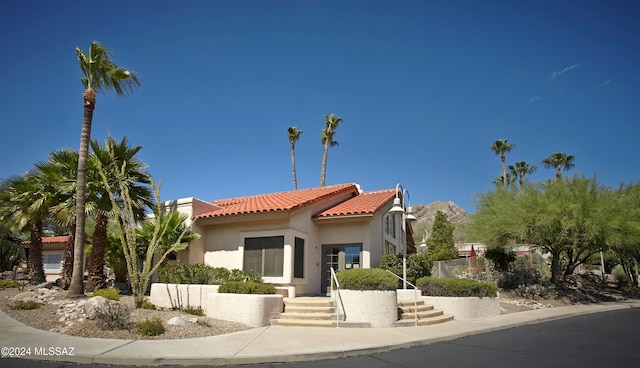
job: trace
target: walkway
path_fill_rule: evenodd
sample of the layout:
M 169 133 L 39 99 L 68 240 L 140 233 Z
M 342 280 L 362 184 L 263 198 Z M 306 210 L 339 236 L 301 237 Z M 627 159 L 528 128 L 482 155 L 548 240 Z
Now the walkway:
M 0 344 L 4 356 L 6 347 L 24 348 L 25 358 L 42 360 L 87 363 L 140 365 L 217 365 L 305 361 L 359 355 L 434 343 L 487 332 L 585 314 L 629 308 L 640 308 L 640 299 L 622 302 L 587 305 L 576 305 L 499 315 L 480 320 L 464 321 L 455 320 L 442 324 L 418 327 L 372 328 L 328 328 L 269 326 L 228 334 L 203 338 L 176 340 L 118 340 L 82 338 L 38 330 L 16 321 L 0 311 Z

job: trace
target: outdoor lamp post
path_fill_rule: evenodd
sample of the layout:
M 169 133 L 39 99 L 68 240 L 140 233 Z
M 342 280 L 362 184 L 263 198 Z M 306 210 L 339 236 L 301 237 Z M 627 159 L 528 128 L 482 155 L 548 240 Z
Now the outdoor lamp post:
M 399 182 L 396 186 L 396 192 L 392 208 L 389 211 L 389 213 L 402 215 L 402 234 L 403 256 L 403 289 L 407 289 L 407 274 L 406 265 L 407 253 L 406 224 L 418 220 L 412 213 L 410 202 L 410 196 L 408 190 L 404 189 Z M 406 206 L 407 202 L 409 206 Z

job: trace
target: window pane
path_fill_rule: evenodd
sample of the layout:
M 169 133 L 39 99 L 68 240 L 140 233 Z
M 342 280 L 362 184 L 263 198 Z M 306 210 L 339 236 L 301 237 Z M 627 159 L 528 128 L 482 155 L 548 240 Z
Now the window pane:
M 62 254 L 60 253 L 49 253 L 47 254 L 43 254 L 43 268 L 46 270 L 54 270 L 61 269 L 62 258 Z
M 283 276 L 284 247 L 284 236 L 278 236 L 276 237 L 269 237 L 265 238 L 265 243 L 263 265 L 263 276 Z
M 262 275 L 262 256 L 263 242 L 264 242 L 262 238 L 246 238 L 245 241 L 244 264 L 243 267 L 244 271 L 249 272 L 253 272 Z
M 304 239 L 296 238 L 295 237 L 294 260 L 294 278 L 304 278 Z

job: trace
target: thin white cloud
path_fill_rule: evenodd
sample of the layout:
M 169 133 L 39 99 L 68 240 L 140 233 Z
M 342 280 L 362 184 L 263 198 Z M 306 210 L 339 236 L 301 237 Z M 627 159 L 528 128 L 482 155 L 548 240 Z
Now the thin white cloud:
M 606 80 L 602 85 L 602 87 L 605 87 L 609 85 L 612 81 L 612 79 L 610 78 Z
M 563 69 L 559 71 L 554 71 L 549 77 L 549 79 L 554 79 L 562 74 L 563 74 L 572 70 L 580 67 L 582 65 L 578 64 L 573 64 L 573 65 L 566 67 Z
M 542 98 L 539 96 L 535 96 L 530 99 L 530 103 L 533 103 L 540 100 Z

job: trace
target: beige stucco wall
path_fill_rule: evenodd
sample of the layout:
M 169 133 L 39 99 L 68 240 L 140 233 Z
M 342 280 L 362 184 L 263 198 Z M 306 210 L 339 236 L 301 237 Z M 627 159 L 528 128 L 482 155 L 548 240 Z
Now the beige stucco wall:
M 243 269 L 244 239 L 248 237 L 271 236 L 285 236 L 283 277 L 265 277 L 264 281 L 280 286 L 294 285 L 296 295 L 312 295 L 320 293 L 322 263 L 322 244 L 339 244 L 362 243 L 363 249 L 361 261 L 363 267 L 377 267 L 380 263 L 380 258 L 384 252 L 384 216 L 391 207 L 391 202 L 373 216 L 348 219 L 312 220 L 313 215 L 350 197 L 349 193 L 327 202 L 315 203 L 290 213 L 285 212 L 249 214 L 208 219 L 199 219 L 192 226 L 194 231 L 201 234 L 201 238 L 193 242 L 184 254 L 179 254 L 179 263 L 203 263 L 210 266 Z M 294 252 L 295 237 L 305 239 L 304 267 L 304 278 L 293 278 Z M 396 229 L 397 239 L 385 237 L 400 250 L 400 216 L 396 216 L 397 220 Z M 192 199 L 185 207 L 192 206 L 191 213 L 197 213 L 195 207 L 203 205 L 200 200 Z M 179 202 L 176 207 L 181 211 Z

